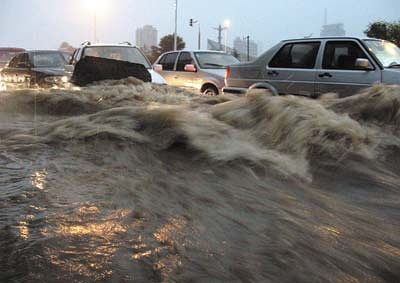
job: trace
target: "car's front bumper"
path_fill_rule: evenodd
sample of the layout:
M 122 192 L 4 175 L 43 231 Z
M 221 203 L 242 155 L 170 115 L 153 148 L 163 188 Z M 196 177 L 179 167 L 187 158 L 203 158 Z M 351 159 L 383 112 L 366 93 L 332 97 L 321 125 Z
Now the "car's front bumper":
M 244 94 L 248 91 L 247 90 L 246 88 L 230 87 L 224 87 L 222 90 L 224 94 Z

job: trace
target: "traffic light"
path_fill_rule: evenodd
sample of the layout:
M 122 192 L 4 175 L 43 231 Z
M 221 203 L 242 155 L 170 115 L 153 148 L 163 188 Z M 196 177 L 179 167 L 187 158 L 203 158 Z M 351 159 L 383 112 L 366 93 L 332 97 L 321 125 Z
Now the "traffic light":
M 192 28 L 193 26 L 194 20 L 192 19 L 190 19 L 189 24 Z

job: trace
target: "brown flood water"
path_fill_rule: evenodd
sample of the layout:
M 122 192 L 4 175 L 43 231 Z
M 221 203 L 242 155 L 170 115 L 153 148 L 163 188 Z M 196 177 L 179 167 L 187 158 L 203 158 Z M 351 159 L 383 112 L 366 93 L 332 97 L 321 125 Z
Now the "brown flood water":
M 132 78 L 123 81 L 98 83 L 89 87 L 54 90 L 24 90 L 0 93 L 0 282 L 400 282 L 400 88 L 396 86 L 375 87 L 353 97 L 338 99 L 330 95 L 318 101 L 288 96 L 273 96 L 263 92 L 256 92 L 246 97 L 223 96 L 214 98 L 198 96 L 176 88 L 141 83 Z

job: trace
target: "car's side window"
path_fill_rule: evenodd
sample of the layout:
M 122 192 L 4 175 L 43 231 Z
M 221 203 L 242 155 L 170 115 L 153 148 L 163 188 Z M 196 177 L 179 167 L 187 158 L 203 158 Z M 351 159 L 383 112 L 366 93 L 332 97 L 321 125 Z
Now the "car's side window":
M 178 53 L 174 52 L 176 53 L 171 53 L 167 54 L 160 60 L 159 65 L 160 63 L 163 67 L 163 70 L 166 71 L 173 71 L 174 69 L 175 63 Z
M 77 61 L 77 57 L 78 49 L 74 50 L 74 51 L 68 62 L 70 64 L 75 64 Z
M 315 66 L 316 60 L 321 43 L 319 42 L 304 42 L 302 43 L 290 43 L 283 46 L 280 50 L 274 57 L 269 64 L 269 67 L 276 68 L 290 68 L 309 69 L 313 69 Z
M 21 56 L 18 67 L 21 68 L 28 68 L 30 64 L 29 63 L 29 57 L 27 53 L 22 53 Z
M 20 61 L 21 56 L 19 55 L 17 55 L 10 61 L 9 66 L 11 68 L 17 68 Z
M 185 66 L 189 64 L 194 64 L 194 61 L 190 53 L 188 52 L 182 52 L 179 57 L 177 64 L 176 71 L 185 71 Z
M 324 53 L 324 57 L 322 65 L 324 69 L 351 70 L 360 70 L 360 68 L 356 67 L 356 61 L 358 58 L 369 59 L 365 53 L 356 42 L 352 41 L 331 41 L 327 42 Z

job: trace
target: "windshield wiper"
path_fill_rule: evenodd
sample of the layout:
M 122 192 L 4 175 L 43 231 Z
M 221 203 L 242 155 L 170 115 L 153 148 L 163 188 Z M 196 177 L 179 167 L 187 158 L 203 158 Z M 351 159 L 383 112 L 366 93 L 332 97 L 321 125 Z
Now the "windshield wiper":
M 204 63 L 203 65 L 211 66 L 220 67 L 224 67 L 226 66 L 218 64 L 212 63 Z

